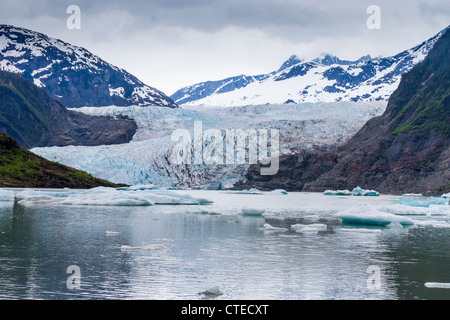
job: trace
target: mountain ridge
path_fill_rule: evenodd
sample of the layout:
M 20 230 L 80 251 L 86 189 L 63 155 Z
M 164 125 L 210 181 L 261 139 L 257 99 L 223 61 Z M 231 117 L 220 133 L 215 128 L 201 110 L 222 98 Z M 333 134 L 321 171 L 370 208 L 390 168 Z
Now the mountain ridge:
M 294 55 L 284 62 L 278 70 L 265 74 L 252 76 L 242 75 L 215 81 L 206 81 L 182 88 L 170 96 L 178 105 L 226 105 L 235 106 L 284 103 L 288 101 L 297 103 L 306 102 L 368 101 L 386 101 L 398 85 L 401 75 L 410 70 L 414 65 L 423 60 L 440 36 L 445 33 L 448 27 L 429 39 L 414 47 L 389 57 L 381 57 L 373 58 L 367 55 L 353 61 L 344 60 L 327 53 L 310 60 L 301 60 L 298 56 Z
M 0 24 L 0 69 L 20 74 L 24 78 L 31 80 L 37 85 L 45 90 L 54 98 L 60 101 L 67 107 L 72 108 L 86 106 L 102 106 L 115 105 L 119 106 L 140 105 L 153 105 L 173 108 L 178 107 L 173 100 L 162 92 L 145 84 L 125 70 L 108 63 L 84 48 L 72 45 L 63 41 L 32 30 L 8 25 Z
M 14 138 L 22 147 L 29 148 L 41 146 L 93 145 L 126 143 L 132 139 L 137 129 L 135 121 L 125 116 L 114 117 L 98 116 L 91 116 L 66 109 L 60 102 L 52 98 L 47 92 L 33 84 L 30 80 L 23 78 L 19 75 L 4 71 L 0 71 L 0 131 Z

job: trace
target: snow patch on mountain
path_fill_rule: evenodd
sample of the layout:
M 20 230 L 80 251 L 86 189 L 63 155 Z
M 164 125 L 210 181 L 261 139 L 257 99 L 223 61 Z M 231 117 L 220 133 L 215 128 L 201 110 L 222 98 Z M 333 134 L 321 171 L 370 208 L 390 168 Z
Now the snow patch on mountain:
M 278 70 L 267 74 L 254 76 L 242 75 L 221 80 L 204 82 L 183 88 L 174 93 L 171 97 L 177 104 L 209 106 L 222 105 L 236 106 L 266 104 L 276 104 L 290 102 L 298 103 L 309 102 L 372 101 L 386 101 L 399 84 L 402 75 L 424 59 L 435 43 L 446 31 L 445 29 L 433 37 L 417 46 L 393 56 L 373 58 L 369 56 L 365 56 L 355 61 L 342 60 L 329 54 L 324 54 L 315 59 L 305 61 L 294 55 L 284 62 Z

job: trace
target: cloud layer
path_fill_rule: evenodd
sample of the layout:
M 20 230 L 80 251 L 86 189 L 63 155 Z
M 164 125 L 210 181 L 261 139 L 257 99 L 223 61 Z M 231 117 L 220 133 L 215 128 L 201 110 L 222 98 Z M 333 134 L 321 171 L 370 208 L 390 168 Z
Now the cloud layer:
M 450 14 L 449 0 L 431 0 L 427 1 L 409 0 L 390 1 L 342 0 L 199 0 L 105 1 L 70 0 L 62 1 L 1 0 L 0 9 L 0 22 L 32 29 L 86 48 L 110 62 L 126 69 L 147 83 L 169 94 L 183 86 L 202 81 L 218 79 L 239 74 L 258 74 L 275 70 L 293 53 L 305 58 L 310 58 L 327 51 L 344 59 L 355 59 L 366 54 L 376 55 L 390 55 L 411 47 L 432 36 L 448 25 Z M 381 30 L 369 30 L 366 26 L 367 15 L 366 10 L 370 4 L 377 4 L 381 10 Z M 74 4 L 81 8 L 81 30 L 68 30 L 66 26 L 67 7 Z

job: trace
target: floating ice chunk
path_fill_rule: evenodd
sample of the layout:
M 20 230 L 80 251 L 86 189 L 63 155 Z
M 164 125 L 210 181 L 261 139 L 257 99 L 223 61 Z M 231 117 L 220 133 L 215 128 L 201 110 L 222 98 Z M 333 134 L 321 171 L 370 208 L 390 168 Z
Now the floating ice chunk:
M 320 216 L 316 215 L 307 215 L 302 218 L 306 221 L 304 222 L 315 222 L 319 220 L 320 220 Z
M 288 230 L 289 229 L 285 228 L 274 227 L 271 225 L 267 223 L 265 223 L 262 228 L 259 229 L 264 231 L 279 232 L 287 232 Z
M 416 225 L 419 227 L 425 227 L 442 228 L 450 228 L 450 224 L 444 221 L 434 220 L 417 220 L 419 221 L 415 221 L 415 225 Z
M 407 194 L 403 194 L 402 197 L 420 197 L 424 196 L 422 194 L 406 193 Z
M 277 215 L 269 214 L 264 214 L 263 217 L 268 220 L 277 220 L 282 221 L 286 219 L 285 217 Z
M 406 217 L 398 216 L 390 213 L 379 211 L 376 207 L 367 204 L 363 204 L 337 213 L 336 216 L 340 218 L 343 223 L 356 224 L 362 224 L 375 225 L 386 226 L 392 223 L 399 223 L 404 226 L 409 225 L 413 225 L 414 223 L 412 220 Z
M 273 190 L 267 193 L 270 194 L 281 194 L 286 195 L 289 193 L 286 190 L 282 189 L 277 189 Z
M 361 188 L 358 186 L 352 190 L 352 195 L 355 196 L 380 196 L 380 195 L 377 191 L 373 190 L 365 190 Z
M 446 199 L 450 199 L 450 193 L 446 193 L 448 194 L 443 194 L 441 197 Z
M 13 191 L 0 189 L 0 201 L 14 201 L 14 195 Z
M 122 245 L 120 248 L 121 251 L 156 251 L 167 250 L 168 248 L 167 246 L 159 244 L 152 244 L 150 245 L 133 247 L 133 246 Z
M 397 215 L 406 215 L 429 216 L 443 216 L 450 215 L 450 206 L 436 205 L 431 205 L 428 207 L 413 207 L 405 205 L 399 204 L 394 204 L 394 205 L 383 207 L 378 208 L 379 211 L 385 212 Z
M 210 288 L 202 292 L 199 292 L 198 295 L 210 296 L 208 297 L 210 297 L 223 295 L 223 291 L 222 293 L 218 286 L 216 286 L 211 288 Z
M 115 236 L 120 234 L 120 232 L 112 231 L 106 231 L 106 236 Z
M 248 190 L 233 190 L 227 191 L 224 193 L 237 194 L 252 194 L 261 195 L 264 193 L 259 190 L 255 188 L 252 188 Z
M 152 184 L 148 184 L 144 185 L 137 185 L 126 187 L 122 187 L 116 189 L 118 190 L 128 191 L 143 190 L 154 190 L 161 189 L 157 186 Z
M 381 231 L 380 229 L 376 229 L 360 228 L 340 228 L 339 231 L 344 232 L 362 233 L 381 233 Z
M 309 234 L 316 234 L 320 231 L 326 231 L 327 229 L 327 225 L 323 224 L 294 224 L 296 225 L 291 225 L 291 229 L 298 233 Z
M 322 193 L 325 195 L 336 195 L 347 196 L 351 196 L 352 194 L 353 193 L 348 190 L 327 190 Z
M 428 282 L 424 285 L 428 288 L 437 288 L 446 289 L 450 289 L 450 283 L 442 283 L 432 282 Z
M 245 207 L 241 209 L 242 215 L 249 216 L 262 216 L 265 211 L 265 209 L 251 208 Z
M 179 194 L 171 191 L 156 189 L 137 189 L 129 190 L 104 187 L 98 187 L 82 191 L 78 190 L 67 190 L 63 192 L 37 191 L 29 189 L 22 191 L 16 196 L 20 204 L 26 205 L 31 204 L 68 205 L 88 205 L 111 206 L 140 206 L 163 205 L 199 205 L 213 203 L 210 200 L 201 198 L 193 198 L 192 196 Z
M 398 198 L 397 203 L 400 204 L 415 207 L 428 207 L 431 205 L 447 205 L 449 201 L 449 200 L 445 198 L 432 197 L 424 198 L 426 199 L 415 197 L 403 197 L 399 199 Z

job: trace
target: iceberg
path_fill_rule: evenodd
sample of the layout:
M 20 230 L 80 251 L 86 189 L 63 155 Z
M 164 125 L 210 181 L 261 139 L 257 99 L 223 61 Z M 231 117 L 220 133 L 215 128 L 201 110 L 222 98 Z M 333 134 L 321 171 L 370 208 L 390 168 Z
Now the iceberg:
M 115 236 L 120 234 L 120 232 L 112 231 L 106 231 L 106 236 Z
M 424 285 L 428 288 L 437 288 L 446 289 L 450 289 L 450 283 L 442 283 L 432 282 L 428 282 Z
M 371 205 L 367 204 L 363 204 L 337 213 L 336 216 L 341 219 L 343 223 L 348 224 L 364 224 L 371 225 L 386 226 L 392 223 L 400 224 L 403 226 L 413 225 L 415 223 L 407 217 L 399 216 L 389 213 L 380 211 L 375 207 Z
M 289 229 L 285 228 L 274 227 L 271 225 L 267 223 L 265 223 L 261 229 L 260 227 L 260 230 L 274 232 L 287 232 L 288 230 Z
M 267 193 L 270 194 L 275 194 L 279 195 L 280 194 L 286 195 L 289 193 L 286 190 L 282 189 L 277 189 L 273 190 Z
M 415 207 L 430 207 L 430 205 L 448 205 L 449 201 L 449 199 L 445 198 L 432 197 L 424 198 L 426 199 L 415 197 L 401 197 L 403 198 L 398 199 L 396 203 L 408 206 Z
M 428 216 L 450 216 L 450 206 L 435 205 L 431 205 L 428 207 L 414 207 L 406 205 L 398 204 L 394 204 L 392 205 L 378 208 L 379 212 L 380 211 L 397 215 Z
M 448 194 L 444 194 L 440 197 L 446 199 L 450 199 L 450 193 L 446 193 Z
M 0 189 L 0 201 L 14 201 L 15 199 L 13 191 L 8 190 Z
M 265 209 L 251 208 L 249 208 L 245 207 L 241 209 L 242 215 L 249 216 L 262 216 L 265 211 Z
M 359 186 L 355 188 L 351 192 L 353 196 L 380 196 L 380 195 L 377 191 L 373 190 L 365 190 L 361 188 Z
M 264 193 L 259 190 L 255 188 L 252 188 L 248 190 L 241 190 L 231 191 L 227 191 L 224 193 L 235 194 L 250 194 L 261 195 Z
M 144 188 L 138 187 L 129 189 L 104 187 L 97 187 L 86 190 L 65 190 L 61 192 L 47 191 L 40 191 L 28 189 L 18 193 L 16 197 L 21 205 L 33 205 L 37 204 L 54 205 L 77 205 L 100 206 L 141 206 L 164 205 L 200 205 L 214 203 L 207 199 L 199 198 L 195 198 L 189 195 L 178 194 L 174 192 L 166 190 Z
M 122 245 L 120 248 L 121 251 L 156 251 L 167 250 L 168 248 L 167 246 L 159 244 L 153 244 L 149 245 L 133 247 L 133 246 Z
M 364 233 L 381 233 L 381 231 L 380 229 L 376 229 L 360 228 L 340 228 L 339 231 L 344 232 Z
M 348 190 L 327 190 L 322 193 L 325 195 L 336 195 L 347 196 L 351 196 L 352 194 L 353 193 Z
M 291 229 L 298 233 L 307 234 L 316 234 L 320 231 L 326 231 L 327 229 L 327 225 L 323 224 L 294 224 L 296 225 L 291 225 Z

